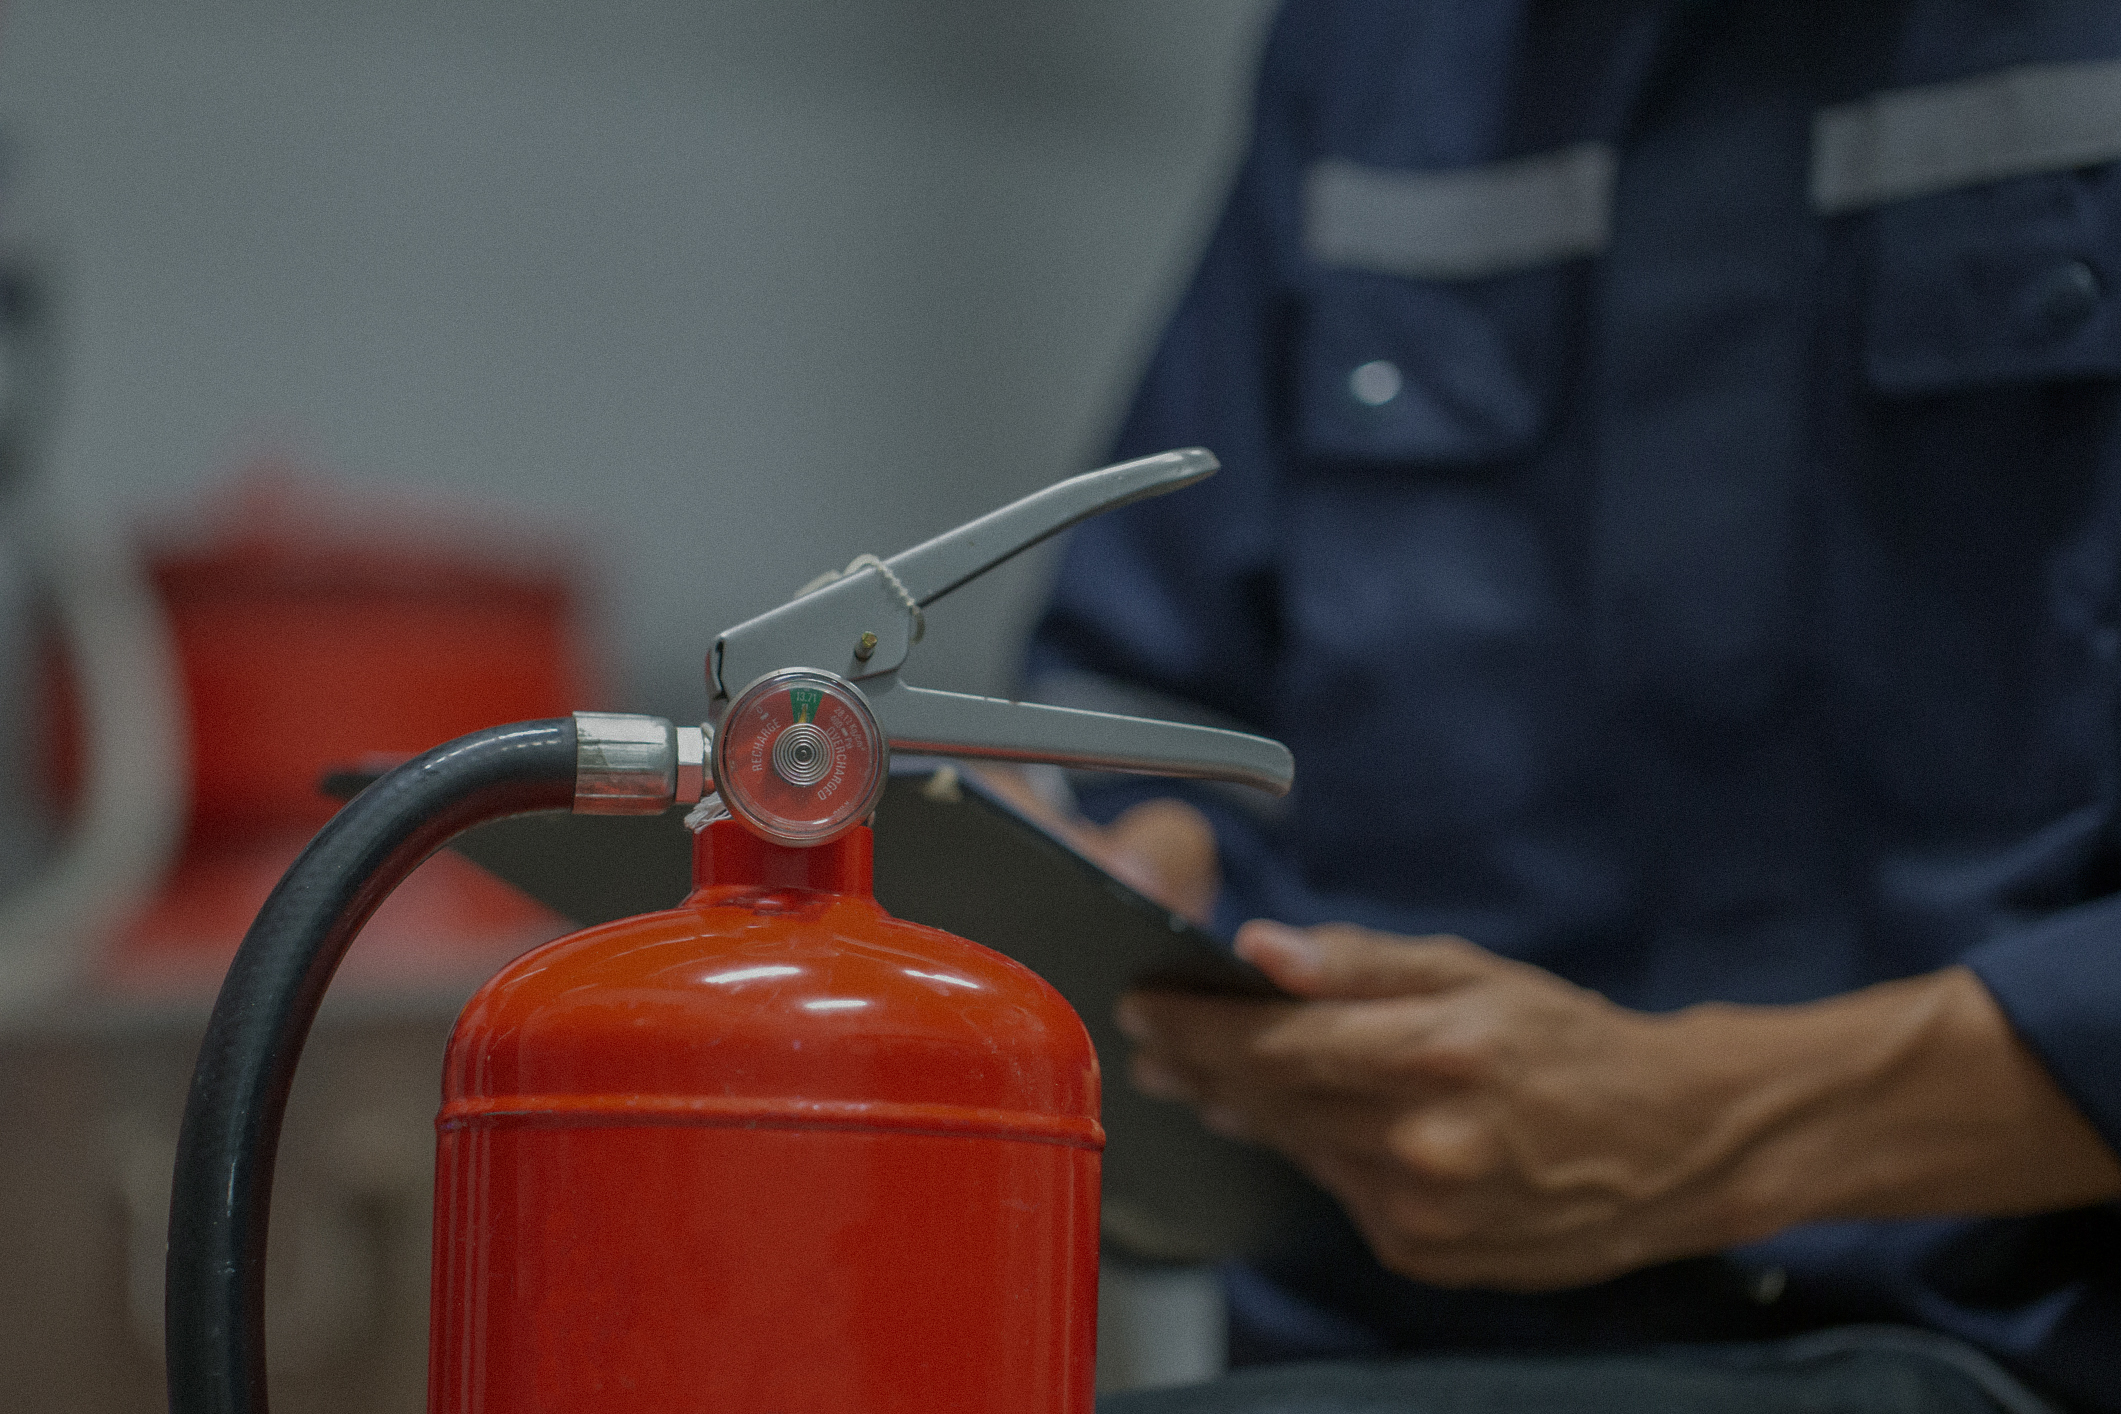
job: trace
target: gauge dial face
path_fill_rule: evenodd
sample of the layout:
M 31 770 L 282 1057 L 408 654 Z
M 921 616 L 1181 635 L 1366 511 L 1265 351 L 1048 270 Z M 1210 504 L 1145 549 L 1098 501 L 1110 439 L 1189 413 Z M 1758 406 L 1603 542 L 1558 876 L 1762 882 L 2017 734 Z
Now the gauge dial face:
M 733 815 L 769 840 L 792 847 L 826 843 L 869 818 L 881 794 L 888 770 L 887 747 L 864 698 L 853 685 L 833 675 L 809 669 L 788 669 L 765 675 L 736 698 L 717 729 L 713 749 L 715 786 Z

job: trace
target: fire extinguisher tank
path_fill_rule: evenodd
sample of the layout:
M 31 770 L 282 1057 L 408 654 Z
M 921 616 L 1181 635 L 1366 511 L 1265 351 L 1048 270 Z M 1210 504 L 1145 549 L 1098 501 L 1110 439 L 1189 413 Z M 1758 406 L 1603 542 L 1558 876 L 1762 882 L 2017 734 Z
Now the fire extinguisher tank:
M 1055 991 L 1028 970 L 967 940 L 888 917 L 871 896 L 868 829 L 809 850 L 777 847 L 724 819 L 696 836 L 694 892 L 676 909 L 586 930 L 527 953 L 482 988 L 465 1009 L 449 1047 L 438 1128 L 431 1397 L 434 1414 L 696 1410 L 730 1414 L 1085 1413 L 1092 1402 L 1100 1126 L 1097 1062 L 1080 1021 Z
M 862 556 L 780 606 L 723 630 L 706 659 L 714 722 L 695 726 L 634 714 L 588 713 L 488 727 L 434 747 L 375 780 L 322 828 L 266 900 L 230 967 L 197 1058 L 173 1173 L 165 1307 L 171 1408 L 177 1414 L 242 1414 L 267 1408 L 265 1255 L 277 1138 L 304 1040 L 335 970 L 376 904 L 451 837 L 482 822 L 541 811 L 650 816 L 715 794 L 733 815 L 697 837 L 694 890 L 677 909 L 587 930 L 524 955 L 478 992 L 461 1017 L 446 1060 L 438 1143 L 430 1386 L 434 1414 L 911 1414 L 1092 1414 L 1100 1127 L 1096 1059 L 1078 1017 L 1032 973 L 967 941 L 889 918 L 871 896 L 868 829 L 893 749 L 1225 781 L 1285 794 L 1294 762 L 1279 742 L 1217 728 L 922 689 L 900 675 L 930 605 L 1018 552 L 1101 511 L 1199 482 L 1216 460 L 1195 447 L 1073 476 L 889 557 Z

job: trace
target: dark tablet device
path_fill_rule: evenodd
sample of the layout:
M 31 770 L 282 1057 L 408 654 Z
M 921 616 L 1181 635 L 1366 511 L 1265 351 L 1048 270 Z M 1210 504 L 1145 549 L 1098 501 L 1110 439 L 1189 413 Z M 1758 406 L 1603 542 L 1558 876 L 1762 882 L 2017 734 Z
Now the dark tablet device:
M 1317 1192 L 1276 1156 L 1207 1132 L 1185 1105 L 1148 1098 L 1127 1083 L 1128 1044 L 1115 1028 L 1112 1008 L 1130 986 L 1160 986 L 1238 996 L 1280 996 L 1268 980 L 1201 930 L 1135 891 L 953 765 L 930 758 L 899 758 L 874 820 L 876 897 L 891 914 L 969 938 L 1026 964 L 1057 988 L 1082 1016 L 1098 1053 L 1104 1078 L 1103 1216 L 1107 1244 L 1136 1259 L 1191 1262 L 1235 1254 L 1264 1254 L 1285 1241 L 1316 1212 Z M 553 812 L 493 822 L 460 835 L 453 848 L 583 926 L 673 906 L 688 889 L 691 839 L 675 811 L 656 817 L 592 817 Z M 374 775 L 348 772 L 328 779 L 326 792 L 346 799 Z
M 1276 1155 L 1209 1133 L 1186 1106 L 1141 1095 L 1127 1080 L 1129 1044 L 1114 1026 L 1113 1006 L 1130 986 L 1164 986 L 1241 996 L 1281 996 L 1268 980 L 1200 929 L 1138 893 L 966 775 L 940 761 L 899 760 L 875 820 L 876 896 L 893 915 L 942 928 L 995 949 L 1036 970 L 1069 1000 L 1084 1021 L 1099 1055 L 1104 1081 L 1103 1226 L 1107 1244 L 1138 1260 L 1201 1261 L 1234 1254 L 1263 1255 L 1296 1237 L 1324 1199 Z
M 1110 986 L 1112 1002 L 1131 984 L 1240 996 L 1273 997 L 1283 995 L 1261 972 L 1236 957 L 1199 927 L 1144 896 L 956 765 L 923 757 L 897 760 L 874 824 L 877 896 L 889 912 L 982 942 L 1034 968 L 1082 1010 L 1099 998 L 1092 987 Z

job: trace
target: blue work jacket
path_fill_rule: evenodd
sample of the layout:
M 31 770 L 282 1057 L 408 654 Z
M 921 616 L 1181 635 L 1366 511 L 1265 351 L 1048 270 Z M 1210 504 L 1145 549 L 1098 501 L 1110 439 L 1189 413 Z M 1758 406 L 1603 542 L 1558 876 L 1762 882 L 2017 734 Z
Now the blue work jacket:
M 2110 1144 L 2121 1135 L 2121 5 L 2107 0 L 1296 0 L 1270 32 L 1251 145 L 1233 194 L 1123 426 L 1121 456 L 1203 444 L 1226 468 L 1199 487 L 1123 510 L 1077 531 L 1030 655 L 1030 691 L 1064 699 L 1120 689 L 1186 702 L 1289 743 L 1299 783 L 1278 814 L 1202 793 L 1224 847 L 1223 929 L 1251 916 L 1458 934 L 1639 1008 L 1806 1001 L 1963 961 Z M 1832 1223 L 1581 1292 L 1539 1296 L 1434 1292 L 1383 1273 L 1350 1238 L 1268 1273 L 1288 1354 L 1721 1339 L 1844 1322 L 1912 1322 L 1971 1341 L 2055 1396 L 2121 1411 L 2121 1214 L 2109 1207 L 2022 1219 Z

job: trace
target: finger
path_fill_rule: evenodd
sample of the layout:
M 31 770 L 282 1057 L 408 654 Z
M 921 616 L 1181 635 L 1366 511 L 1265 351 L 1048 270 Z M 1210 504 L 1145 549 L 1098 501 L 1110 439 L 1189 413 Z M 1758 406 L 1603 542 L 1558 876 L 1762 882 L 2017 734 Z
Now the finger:
M 1238 955 L 1258 967 L 1285 990 L 1301 997 L 1355 999 L 1430 994 L 1457 988 L 1493 973 L 1504 961 L 1463 940 L 1446 936 L 1406 938 L 1343 924 L 1325 924 L 1303 930 L 1262 918 L 1243 925 L 1235 942 Z
M 1103 831 L 1098 853 L 1105 867 L 1144 894 L 1194 922 L 1206 925 L 1221 884 L 1218 849 L 1212 825 L 1196 807 L 1172 798 L 1156 798 L 1128 809 Z
M 1115 1018 L 1144 1054 L 1186 1081 L 1196 1096 L 1250 1091 L 1289 1092 L 1299 1096 L 1401 1094 L 1409 1084 L 1419 1084 L 1423 1037 L 1437 1030 L 1432 1008 L 1416 1003 L 1266 1002 L 1144 990 L 1123 998 Z
M 1147 991 L 1128 994 L 1115 1014 L 1121 1029 L 1162 1066 L 1183 1078 L 1196 1096 L 1256 1091 L 1285 1092 L 1302 1098 L 1330 1095 L 1370 1096 L 1404 1103 L 1431 1097 L 1476 1080 L 1484 1067 L 1469 1055 L 1468 1032 L 1475 1032 L 1454 1002 L 1412 998 L 1351 1002 L 1276 1003 Z
M 1139 1054 L 1186 1085 L 1189 1093 L 1197 1093 L 1210 1084 L 1218 1089 L 1231 1085 L 1278 1085 L 1288 1083 L 1279 1072 L 1296 1073 L 1287 1060 L 1265 1060 L 1252 1054 L 1254 1040 L 1277 1014 L 1293 1009 L 1295 1003 L 1257 1002 L 1162 991 L 1136 991 L 1123 996 L 1114 1012 L 1119 1030 L 1137 1045 Z
M 1379 1179 L 1412 1188 L 1459 1192 L 1475 1190 L 1520 1204 L 1551 1199 L 1525 1188 L 1511 1168 L 1509 1147 L 1476 1096 L 1455 1096 L 1413 1106 L 1372 1096 L 1242 1095 L 1219 1106 L 1240 1111 L 1247 1135 L 1296 1156 L 1328 1156 L 1372 1170 Z
M 1254 1091 L 1235 1091 L 1221 1098 L 1202 1101 L 1206 1109 L 1215 1110 L 1220 1120 L 1241 1137 L 1276 1148 L 1303 1165 L 1326 1159 L 1375 1167 L 1382 1172 L 1400 1163 L 1395 1132 L 1404 1121 L 1402 1106 L 1373 1097 L 1311 1094 L 1291 1091 Z M 1417 1180 L 1428 1175 L 1409 1171 L 1407 1178 Z
M 1135 1088 L 1141 1093 L 1152 1098 L 1177 1101 L 1187 1101 L 1194 1098 L 1195 1091 L 1180 1073 L 1160 1063 L 1152 1056 L 1137 1051 L 1129 1060 L 1130 1078 Z
M 1342 1155 L 1318 1154 L 1301 1163 L 1308 1173 L 1340 1202 L 1382 1261 L 1400 1271 L 1413 1262 L 1433 1259 L 1440 1253 L 1486 1249 L 1498 1228 L 1507 1227 L 1507 1215 L 1496 1213 L 1496 1196 L 1479 1189 L 1411 1184 L 1390 1166 Z

